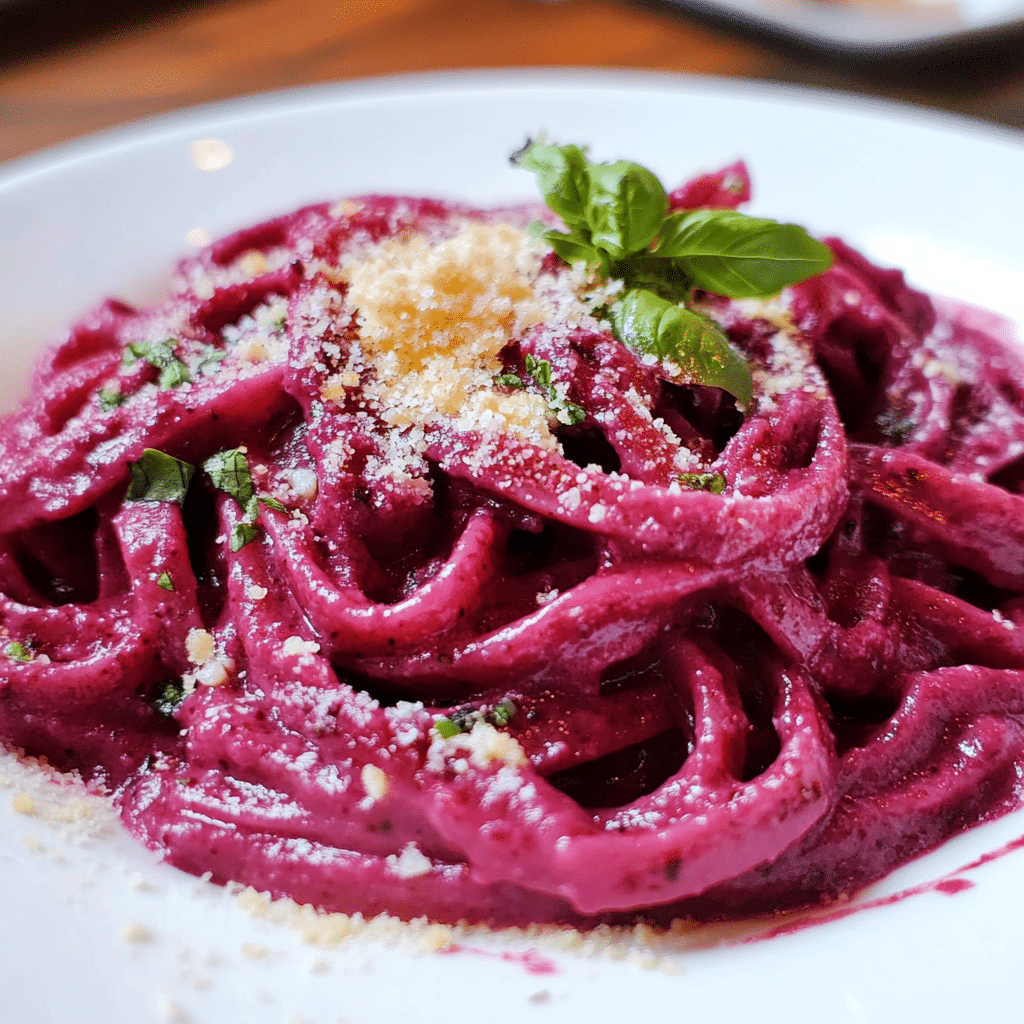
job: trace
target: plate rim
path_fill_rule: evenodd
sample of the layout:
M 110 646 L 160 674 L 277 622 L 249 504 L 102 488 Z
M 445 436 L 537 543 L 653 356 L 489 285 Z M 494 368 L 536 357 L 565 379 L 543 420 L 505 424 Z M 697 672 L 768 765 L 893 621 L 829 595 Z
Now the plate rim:
M 975 140 L 993 136 L 984 123 L 889 101 L 866 99 L 846 93 L 795 86 L 780 86 L 743 79 L 729 79 L 662 73 L 594 70 L 582 75 L 577 69 L 562 69 L 562 75 L 545 68 L 535 75 L 530 69 L 516 69 L 511 73 L 492 69 L 488 72 L 440 73 L 387 76 L 263 93 L 188 108 L 104 130 L 48 149 L 17 162 L 29 164 L 29 174 L 8 179 L 0 166 L 0 193 L 8 186 L 39 180 L 45 182 L 48 174 L 73 172 L 78 160 L 106 159 L 138 147 L 160 144 L 181 134 L 231 117 L 254 118 L 312 108 L 329 109 L 350 99 L 379 98 L 382 85 L 389 99 L 409 95 L 429 95 L 417 86 L 424 82 L 434 83 L 433 95 L 479 93 L 497 90 L 507 94 L 510 88 L 535 91 L 557 78 L 565 90 L 607 89 L 635 93 L 637 83 L 665 95 L 673 91 L 681 96 L 724 96 L 756 100 L 767 106 L 786 102 L 791 108 L 802 104 L 822 111 L 833 109 L 878 117 L 878 111 L 896 111 L 893 119 L 905 123 L 908 112 L 922 124 L 949 133 L 949 121 L 964 129 L 956 134 Z M 551 1006 L 571 1020 L 574 1007 L 555 1001 Z M 785 1020 L 811 1020 L 794 1007 L 788 1007 Z M 1024 135 L 1014 139 L 1013 153 L 1024 156 Z M 806 940 L 795 936 L 790 942 L 813 946 L 813 931 Z M 740 1019 L 727 1012 L 718 1018 L 725 1022 Z M 532 1014 L 520 1013 L 518 1019 L 541 1019 Z M 373 1019 L 394 1020 L 386 1011 Z M 761 1011 L 771 1023 L 780 1019 L 766 1015 L 763 1005 Z M 695 957 L 693 971 L 703 961 Z M 193 880 L 185 879 L 181 891 Z M 479 84 L 464 88 L 466 82 Z M 793 962 L 802 962 L 798 953 Z M 465 1019 L 455 1014 L 454 1021 Z
M 220 122 L 264 117 L 287 110 L 394 100 L 406 96 L 419 98 L 446 93 L 524 92 L 541 88 L 586 92 L 602 91 L 675 93 L 681 96 L 709 95 L 745 100 L 753 104 L 802 106 L 907 123 L 927 129 L 971 137 L 1024 150 L 1024 131 L 948 110 L 844 90 L 758 79 L 641 69 L 562 66 L 533 66 L 418 72 L 360 77 L 251 93 L 195 104 L 88 132 L 0 163 L 0 194 L 13 190 L 33 178 L 64 172 L 74 164 L 102 158 L 120 151 L 151 144 L 165 137 Z

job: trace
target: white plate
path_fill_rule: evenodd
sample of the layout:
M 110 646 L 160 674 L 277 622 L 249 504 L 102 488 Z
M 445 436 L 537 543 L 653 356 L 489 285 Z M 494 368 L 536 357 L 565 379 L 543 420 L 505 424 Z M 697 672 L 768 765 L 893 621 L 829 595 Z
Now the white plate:
M 162 118 L 11 164 L 0 176 L 0 348 L 5 364 L 0 408 L 11 406 L 34 354 L 51 334 L 108 293 L 139 301 L 158 294 L 160 281 L 197 228 L 213 236 L 312 200 L 368 190 L 417 192 L 487 202 L 530 197 L 534 182 L 505 159 L 528 135 L 544 129 L 556 140 L 588 142 L 599 159 L 627 156 L 651 165 L 669 183 L 745 156 L 753 171 L 757 199 L 751 211 L 801 221 L 817 232 L 838 232 L 882 259 L 906 260 L 917 282 L 1024 317 L 1024 148 L 1019 137 L 901 108 L 764 86 L 662 76 L 546 72 L 450 75 L 366 82 L 251 99 Z M 59 829 L 13 810 L 10 789 L 0 789 L 0 899 L 5 927 L 0 946 L 0 1018 L 11 1021 L 146 1024 L 162 1020 L 389 1024 L 633 1021 L 656 1015 L 703 1023 L 1019 1022 L 1019 950 L 1024 944 L 1024 853 L 1011 854 L 970 873 L 977 886 L 952 897 L 933 891 L 789 935 L 747 944 L 717 944 L 729 929 L 701 931 L 673 961 L 674 973 L 539 947 L 558 973 L 533 975 L 523 963 L 479 953 L 427 957 L 367 940 L 329 951 L 306 946 L 290 928 L 255 920 L 216 889 L 159 865 L 118 831 L 62 848 Z M 874 896 L 933 879 L 1024 833 L 1024 815 L 1015 815 L 959 839 L 874 888 Z M 232 159 L 218 171 L 197 169 L 193 142 L 219 139 Z M 492 954 L 539 945 L 505 938 L 486 946 Z M 121 930 L 130 922 L 146 926 L 148 941 L 127 942 Z
M 681 8 L 773 32 L 805 43 L 864 56 L 906 56 L 908 52 L 965 44 L 1020 30 L 1024 25 L 1024 4 L 1019 0 L 668 0 Z

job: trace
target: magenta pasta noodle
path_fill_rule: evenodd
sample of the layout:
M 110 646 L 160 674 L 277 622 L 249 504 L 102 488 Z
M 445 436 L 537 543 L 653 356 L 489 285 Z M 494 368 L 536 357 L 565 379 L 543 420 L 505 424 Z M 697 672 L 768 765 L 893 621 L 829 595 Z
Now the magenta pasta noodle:
M 179 265 L 165 300 L 144 310 L 110 299 L 78 322 L 37 364 L 30 398 L 0 424 L 0 735 L 9 745 L 91 778 L 111 792 L 127 829 L 174 866 L 332 910 L 508 924 L 738 917 L 842 898 L 957 833 L 1018 807 L 1024 755 L 1024 369 L 1009 326 L 992 314 L 927 298 L 841 243 L 788 235 L 806 266 L 791 283 L 745 287 L 791 227 L 737 218 L 750 186 L 741 163 L 665 194 L 631 169 L 621 177 L 564 146 L 532 153 L 551 207 L 486 210 L 410 197 L 366 196 L 307 207 L 216 242 Z M 626 178 L 655 198 L 652 217 L 614 204 Z

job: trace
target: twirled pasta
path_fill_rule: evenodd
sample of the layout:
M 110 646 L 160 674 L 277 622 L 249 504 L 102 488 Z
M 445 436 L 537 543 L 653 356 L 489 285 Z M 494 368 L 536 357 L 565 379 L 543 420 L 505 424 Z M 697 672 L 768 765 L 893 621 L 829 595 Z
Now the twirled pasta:
M 976 311 L 934 304 L 835 240 L 835 267 L 767 304 L 700 297 L 754 369 L 755 399 L 745 411 L 719 390 L 683 382 L 621 345 L 578 297 L 590 285 L 519 235 L 532 210 L 481 211 L 416 199 L 373 196 L 309 207 L 232 236 L 182 263 L 170 298 L 149 311 L 110 301 L 82 320 L 38 365 L 30 401 L 3 421 L 0 437 L 0 737 L 111 787 L 127 827 L 175 865 L 333 909 L 506 923 L 732 916 L 823 901 L 861 886 L 955 833 L 1016 806 L 1024 754 L 1023 367 L 1003 324 Z M 519 399 L 495 378 L 467 386 L 454 413 L 386 408 L 387 333 L 378 363 L 367 360 L 368 321 L 350 295 L 353 268 L 371 258 L 495 231 L 521 245 L 532 313 L 518 320 L 501 305 L 500 372 L 547 364 L 557 399 L 583 409 L 583 422 L 540 424 L 540 436 L 506 424 L 547 400 L 541 388 Z M 127 499 L 129 467 L 152 448 L 194 465 L 239 446 L 264 504 L 256 514 L 199 472 L 183 502 Z M 748 191 L 723 187 L 724 171 L 673 192 L 674 206 L 735 205 Z M 179 378 L 160 386 L 160 359 L 130 356 L 170 340 Z M 168 682 L 186 681 L 176 710 L 160 702 Z

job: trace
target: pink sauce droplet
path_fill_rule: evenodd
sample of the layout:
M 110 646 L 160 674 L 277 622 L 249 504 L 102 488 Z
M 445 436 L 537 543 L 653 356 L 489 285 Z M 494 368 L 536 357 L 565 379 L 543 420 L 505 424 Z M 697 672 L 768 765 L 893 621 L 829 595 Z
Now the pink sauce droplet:
M 974 887 L 975 883 L 969 879 L 957 878 L 950 878 L 939 881 L 935 886 L 936 891 L 949 895 L 954 895 L 963 891 Z

